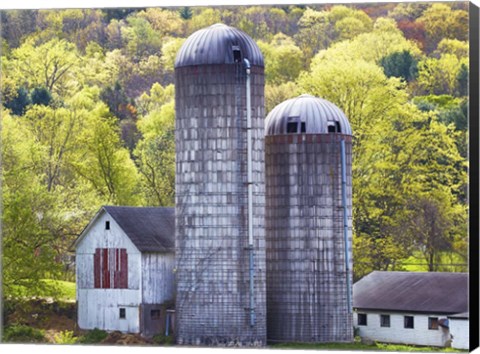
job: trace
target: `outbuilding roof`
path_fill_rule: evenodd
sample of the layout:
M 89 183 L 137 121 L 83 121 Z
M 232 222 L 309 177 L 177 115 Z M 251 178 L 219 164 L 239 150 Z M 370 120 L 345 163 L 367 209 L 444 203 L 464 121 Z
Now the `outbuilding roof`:
M 464 312 L 462 313 L 450 315 L 449 314 L 448 318 L 459 319 L 469 319 L 469 312 Z
M 262 54 L 259 48 L 253 39 L 243 32 L 235 28 L 222 24 L 215 24 L 211 26 L 197 31 L 187 38 L 177 54 L 175 64 L 175 68 L 187 66 L 213 64 L 232 64 L 236 62 L 242 62 L 244 58 L 248 59 L 251 65 L 264 67 L 264 62 Z
M 175 215 L 173 207 L 139 207 L 117 206 L 103 206 L 82 232 L 75 242 L 74 247 L 78 245 L 88 232 L 92 225 L 94 225 L 99 216 L 106 212 L 110 215 L 121 228 L 140 252 L 174 252 L 175 244 Z
M 404 272 L 374 271 L 354 284 L 353 289 L 353 306 L 358 309 L 409 312 L 456 314 L 468 311 L 468 273 L 427 272 Z
M 295 98 L 284 101 L 278 105 L 267 115 L 265 125 L 265 133 L 267 136 L 272 135 L 280 135 L 292 133 L 323 134 L 334 132 L 350 135 L 352 134 L 351 128 L 347 118 L 343 112 L 334 104 L 324 99 L 312 96 L 313 95 L 304 94 Z M 294 132 L 291 128 L 292 123 Z

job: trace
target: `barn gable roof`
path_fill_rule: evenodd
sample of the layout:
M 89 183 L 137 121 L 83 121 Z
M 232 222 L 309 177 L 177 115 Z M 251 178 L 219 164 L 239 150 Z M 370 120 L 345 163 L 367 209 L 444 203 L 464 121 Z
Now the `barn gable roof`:
M 173 251 L 175 246 L 175 242 L 174 238 L 175 234 L 174 208 L 160 207 L 136 207 L 114 206 L 104 206 L 103 208 L 118 224 L 138 249 L 142 252 L 166 252 Z
M 359 309 L 382 310 L 408 312 L 437 313 L 454 314 L 468 311 L 468 273 L 420 272 L 400 272 L 374 271 L 353 285 L 353 306 Z
M 74 247 L 78 245 L 88 232 L 90 228 L 103 213 L 108 213 L 122 229 L 132 242 L 136 246 L 140 252 L 174 252 L 175 242 L 175 231 L 174 208 L 170 207 L 138 207 L 116 206 L 103 206 L 82 232 L 75 242 Z

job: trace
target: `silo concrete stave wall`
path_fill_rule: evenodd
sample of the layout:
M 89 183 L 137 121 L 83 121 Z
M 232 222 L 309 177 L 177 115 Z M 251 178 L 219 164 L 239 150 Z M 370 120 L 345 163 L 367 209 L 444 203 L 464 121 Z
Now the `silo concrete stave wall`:
M 176 305 L 176 336 L 178 344 L 258 346 L 264 345 L 266 341 L 266 320 L 264 219 L 265 201 L 264 172 L 264 86 L 263 67 L 253 66 L 251 72 L 252 142 L 254 258 L 254 282 L 255 324 L 250 326 L 249 257 L 247 227 L 247 177 L 246 76 L 245 69 L 241 63 L 231 64 L 195 65 L 180 67 L 175 69 L 176 91 L 176 273 L 177 284 Z
M 267 257 L 267 336 L 270 341 L 295 342 L 351 342 L 353 338 L 353 325 L 348 303 L 347 277 L 351 280 L 352 259 L 351 255 L 352 233 L 351 135 L 335 134 L 291 134 L 266 136 L 266 227 Z M 347 274 L 345 263 L 344 220 L 343 216 L 340 141 L 345 140 L 346 152 L 348 230 L 349 270 Z

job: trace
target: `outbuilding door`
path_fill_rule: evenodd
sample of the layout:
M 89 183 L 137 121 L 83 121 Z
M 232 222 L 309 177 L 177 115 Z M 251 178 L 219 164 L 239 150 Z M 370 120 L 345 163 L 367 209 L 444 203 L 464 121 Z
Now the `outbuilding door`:
M 152 336 L 160 333 L 164 334 L 165 330 L 165 323 L 166 319 L 165 315 L 166 313 L 164 307 L 160 304 L 142 304 L 142 333 L 146 336 Z

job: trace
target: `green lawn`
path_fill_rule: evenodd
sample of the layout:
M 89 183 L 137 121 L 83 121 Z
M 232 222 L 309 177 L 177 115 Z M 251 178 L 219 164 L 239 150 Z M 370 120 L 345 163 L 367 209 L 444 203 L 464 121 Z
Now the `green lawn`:
M 377 343 L 370 345 L 359 343 L 326 343 L 322 344 L 300 343 L 284 343 L 271 345 L 271 349 L 297 349 L 305 350 L 309 349 L 316 350 L 345 350 L 352 351 L 350 350 L 369 351 L 382 351 L 405 352 L 469 352 L 466 350 L 462 350 L 450 348 L 426 347 L 391 344 L 387 344 Z
M 47 294 L 47 296 L 57 297 L 63 300 L 75 301 L 76 297 L 76 286 L 75 282 L 71 282 L 56 280 L 46 279 L 41 280 L 52 286 L 52 288 L 55 293 Z

